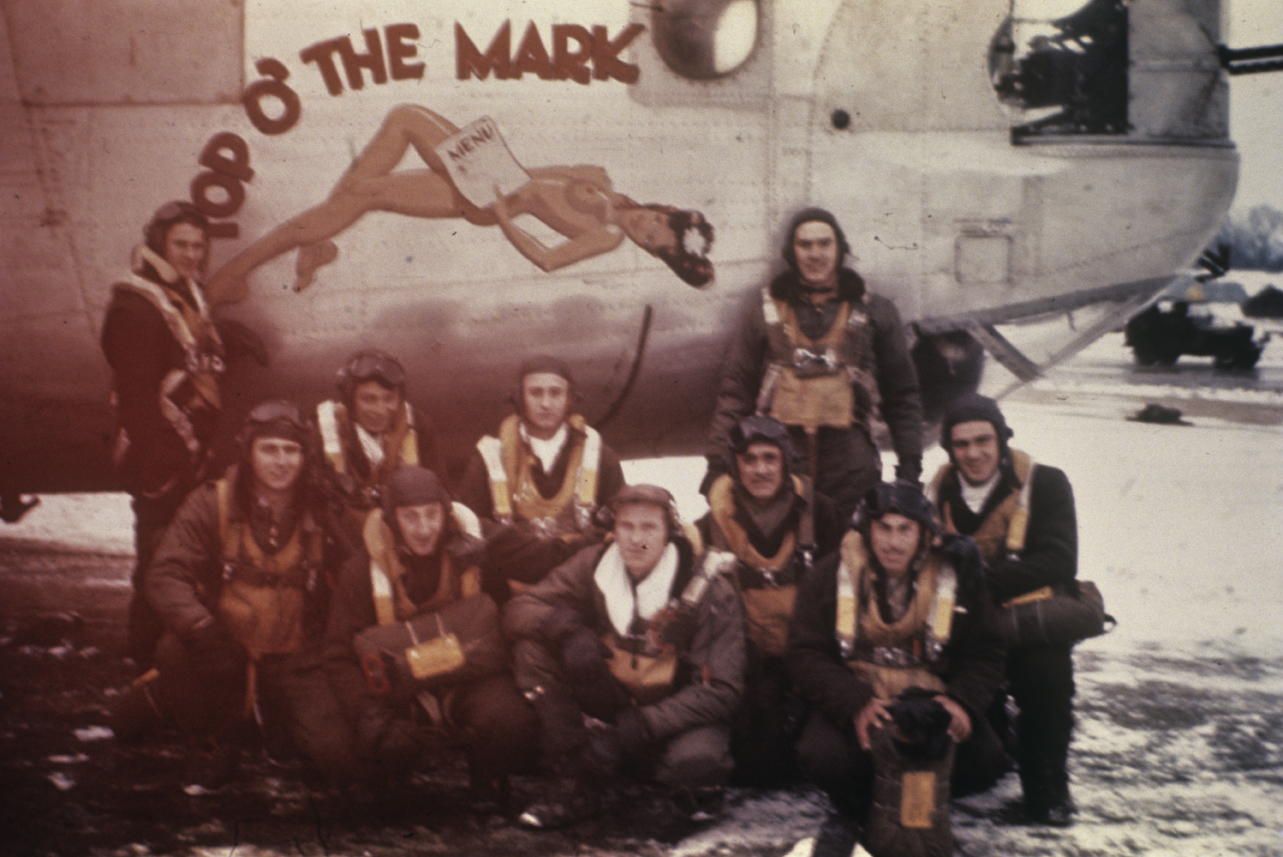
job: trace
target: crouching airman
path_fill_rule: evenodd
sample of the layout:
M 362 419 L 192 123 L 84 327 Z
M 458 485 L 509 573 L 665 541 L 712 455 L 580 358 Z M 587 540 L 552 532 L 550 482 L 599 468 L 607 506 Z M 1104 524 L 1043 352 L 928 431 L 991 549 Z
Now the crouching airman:
M 432 470 L 409 465 L 394 472 L 383 491 L 382 508 L 369 513 L 363 532 L 364 548 L 344 568 L 337 584 L 326 636 L 326 664 L 337 695 L 354 730 L 356 751 L 363 775 L 385 783 L 422 763 L 434 732 L 461 741 L 468 760 L 473 797 L 505 804 L 509 793 L 508 773 L 531 765 L 538 735 L 535 714 L 514 684 L 494 602 L 481 592 L 478 562 L 483 547 L 475 514 L 452 499 Z
M 826 790 L 837 812 L 821 832 L 815 855 L 849 854 L 863 823 L 869 835 L 877 825 L 871 823 L 879 742 L 885 745 L 899 703 L 913 710 L 922 699 L 929 719 L 938 716 L 946 739 L 931 751 L 948 751 L 950 743 L 958 745 L 951 772 L 954 796 L 990 787 L 1010 764 L 984 715 L 1002 680 L 1005 649 L 995 629 L 978 551 L 971 540 L 955 536 L 940 542 L 931 504 L 914 482 L 881 483 L 865 495 L 857 510 L 857 526 L 844 537 L 839 553 L 818 564 L 800 585 L 790 635 L 788 658 L 790 673 L 812 707 L 797 747 L 803 775 Z M 917 807 L 926 826 L 948 835 L 949 770 L 941 755 L 939 768 L 920 781 L 933 783 Z
M 164 624 L 165 633 L 157 648 L 155 681 L 138 684 L 127 700 L 143 701 L 164 719 L 172 720 L 217 760 L 227 761 L 248 729 L 260 723 L 270 742 L 288 742 L 333 783 L 348 778 L 352 770 L 350 731 L 332 691 L 322 664 L 321 643 L 330 597 L 329 581 L 345 560 L 338 511 L 326 507 L 317 488 L 321 480 L 312 424 L 298 407 L 289 401 L 269 401 L 252 408 L 240 437 L 242 457 L 222 478 L 196 489 L 179 509 L 144 577 L 144 593 Z M 142 721 L 119 710 L 117 722 L 135 727 Z M 230 772 L 220 766 L 198 772 L 209 777 Z
M 744 654 L 743 618 L 738 598 L 724 574 L 704 574 L 697 534 L 681 527 L 671 493 L 657 486 L 639 485 L 622 488 L 609 503 L 611 539 L 605 544 L 585 548 L 533 587 L 515 596 L 505 607 L 504 627 L 513 646 L 517 684 L 533 703 L 540 720 L 544 761 L 556 779 L 543 798 L 520 817 L 527 826 L 548 827 L 596 810 L 600 789 L 621 775 L 654 780 L 688 795 L 724 785 L 732 769 L 729 722 L 743 692 Z M 585 723 L 585 714 L 599 722 L 593 729 Z

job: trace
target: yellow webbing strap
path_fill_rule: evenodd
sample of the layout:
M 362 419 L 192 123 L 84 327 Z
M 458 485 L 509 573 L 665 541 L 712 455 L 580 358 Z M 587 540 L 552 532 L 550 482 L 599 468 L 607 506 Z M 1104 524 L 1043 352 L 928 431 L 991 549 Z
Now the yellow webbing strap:
M 339 422 L 346 419 L 346 407 L 341 403 L 330 400 L 326 400 L 317 405 L 317 420 L 322 442 L 323 453 L 337 475 L 345 473 L 345 461 L 343 456 Z
M 423 463 L 418 459 L 417 428 L 414 424 L 413 415 L 413 410 L 408 402 L 402 402 L 402 409 L 405 422 L 406 430 L 401 440 L 401 451 L 399 459 L 399 465 L 419 465 Z
M 576 476 L 576 498 L 580 506 L 591 509 L 595 503 L 598 483 L 598 474 L 602 443 L 600 434 L 590 426 L 584 426 L 585 438 L 584 447 L 579 470 Z
M 1023 476 L 1023 483 L 1017 497 L 1016 507 L 1012 514 L 1008 529 L 1007 540 L 1008 553 L 1018 553 L 1023 550 L 1026 540 L 1035 461 L 1029 455 L 1013 451 L 1013 462 L 1016 466 L 1018 478 L 1023 475 L 1019 471 L 1022 465 L 1026 472 Z
M 510 487 L 502 459 L 502 445 L 498 437 L 486 436 L 477 441 L 477 449 L 481 455 L 489 476 L 494 516 L 498 520 L 510 520 L 513 514 Z

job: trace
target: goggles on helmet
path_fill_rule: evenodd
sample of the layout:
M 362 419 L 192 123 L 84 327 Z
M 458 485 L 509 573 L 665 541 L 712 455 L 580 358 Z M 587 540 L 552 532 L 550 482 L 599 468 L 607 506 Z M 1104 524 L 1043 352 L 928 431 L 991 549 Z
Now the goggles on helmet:
M 360 352 L 352 358 L 344 369 L 345 377 L 354 385 L 375 379 L 387 387 L 400 389 L 405 387 L 406 374 L 401 364 L 394 358 L 382 352 L 372 350 Z
M 889 514 L 900 514 L 917 522 L 934 531 L 936 526 L 933 506 L 930 501 L 916 485 L 905 482 L 882 482 L 870 489 L 861 501 L 857 513 L 858 520 L 863 523 L 881 518 Z
M 152 218 L 153 222 L 162 223 L 176 220 L 182 217 L 198 217 L 204 221 L 204 216 L 195 205 L 182 201 L 169 201 L 155 211 Z
M 759 415 L 752 415 L 741 420 L 731 428 L 729 436 L 733 451 L 742 454 L 753 442 L 767 442 L 791 451 L 792 445 L 787 428 L 780 422 L 770 417 Z
M 269 400 L 256 405 L 250 412 L 246 419 L 246 429 L 252 433 L 254 429 L 281 422 L 301 431 L 307 431 L 311 425 L 310 421 L 300 408 L 294 403 L 287 400 Z
M 143 230 L 145 242 L 155 252 L 163 254 L 166 237 L 171 227 L 180 222 L 189 222 L 196 226 L 208 237 L 210 228 L 208 218 L 192 203 L 178 200 L 165 203 L 156 210 Z

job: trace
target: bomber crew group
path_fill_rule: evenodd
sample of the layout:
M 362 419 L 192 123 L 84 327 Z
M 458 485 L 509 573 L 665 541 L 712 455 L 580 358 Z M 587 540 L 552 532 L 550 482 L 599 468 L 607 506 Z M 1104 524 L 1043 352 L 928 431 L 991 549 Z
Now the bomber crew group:
M 1011 433 L 996 402 L 971 393 L 952 404 L 940 435 L 950 460 L 924 492 L 921 479 L 922 414 L 917 381 L 898 310 L 844 263 L 850 248 L 834 216 L 807 208 L 792 221 L 783 250 L 787 265 L 752 305 L 727 353 L 710 433 L 706 516 L 683 523 L 668 489 L 626 484 L 619 458 L 573 408 L 576 386 L 568 365 L 555 357 L 531 356 L 518 370 L 515 412 L 476 445 L 460 479 L 450 485 L 430 418 L 406 399 L 411 384 L 398 360 L 374 348 L 352 356 L 338 374 L 338 397 L 307 411 L 286 400 L 253 407 L 238 437 L 240 459 L 223 473 L 211 472 L 226 328 L 214 324 L 200 286 L 209 244 L 209 224 L 192 205 L 169 202 L 148 223 L 130 274 L 115 285 L 102 333 L 118 414 L 117 461 L 134 501 L 137 554 L 128 646 L 141 674 L 113 711 L 117 737 L 134 740 L 165 724 L 192 740 L 191 777 L 225 774 L 250 728 L 295 751 L 333 787 L 384 787 L 420 764 L 432 736 L 447 735 L 464 750 L 475 799 L 496 801 L 534 828 L 568 823 L 600 809 L 603 794 L 620 776 L 658 782 L 692 812 L 708 812 L 726 784 L 778 787 L 805 780 L 823 787 L 834 806 L 814 853 L 848 854 L 873 813 L 881 748 L 923 726 L 922 758 L 943 759 L 944 797 L 983 790 L 1018 763 L 1026 813 L 1034 823 L 1068 824 L 1072 810 L 1066 765 L 1072 720 L 1072 640 L 1006 640 L 996 617 L 1008 604 L 1076 590 L 1076 526 L 1072 493 L 1065 475 L 1008 446 Z M 894 482 L 884 482 L 869 426 L 875 415 L 886 422 L 898 461 Z M 536 803 L 513 806 L 511 774 L 547 776 Z

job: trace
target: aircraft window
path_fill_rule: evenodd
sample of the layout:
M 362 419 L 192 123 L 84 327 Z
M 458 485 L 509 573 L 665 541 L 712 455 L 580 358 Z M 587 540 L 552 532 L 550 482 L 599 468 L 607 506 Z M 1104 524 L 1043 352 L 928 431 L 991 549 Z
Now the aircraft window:
M 1012 13 L 995 34 L 989 50 L 989 76 L 1001 103 L 1013 117 L 1013 137 L 1017 139 L 1049 135 L 1084 134 L 1125 134 L 1128 129 L 1128 11 L 1124 0 L 1091 0 L 1085 4 L 1060 0 L 1012 0 Z
M 666 0 L 654 7 L 652 33 L 657 52 L 672 70 L 685 77 L 697 79 L 712 79 L 729 74 L 743 65 L 751 55 L 756 44 L 759 25 L 759 10 L 757 0 Z

